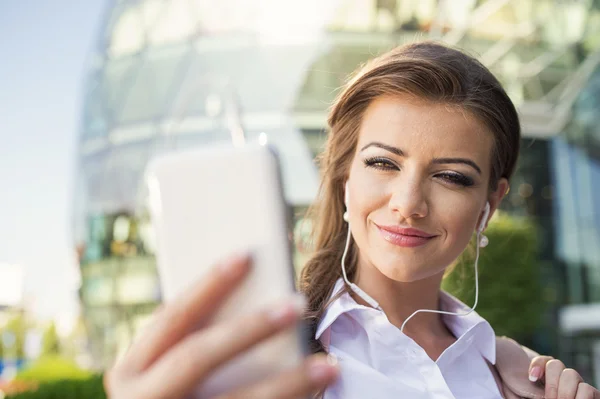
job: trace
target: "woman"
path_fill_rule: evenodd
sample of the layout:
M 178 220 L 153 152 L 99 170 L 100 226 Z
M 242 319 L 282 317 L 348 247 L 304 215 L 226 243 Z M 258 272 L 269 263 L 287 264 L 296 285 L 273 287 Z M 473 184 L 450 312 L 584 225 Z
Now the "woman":
M 315 235 L 315 254 L 302 272 L 301 287 L 308 301 L 308 316 L 318 348 L 339 358 L 339 369 L 318 353 L 301 368 L 227 396 L 233 398 L 293 398 L 322 389 L 325 398 L 500 398 L 502 394 L 494 378 L 495 336 L 489 324 L 465 305 L 440 290 L 441 279 L 475 235 L 477 248 L 487 243 L 482 233 L 508 189 L 518 155 L 520 127 L 516 109 L 496 79 L 483 65 L 461 52 L 433 43 L 419 43 L 395 49 L 369 63 L 348 83 L 334 105 L 329 118 L 330 133 L 322 161 L 323 177 L 319 199 L 314 209 Z M 106 386 L 112 398 L 182 398 L 212 370 L 249 347 L 294 324 L 300 311 L 291 304 L 224 326 L 211 326 L 191 334 L 195 325 L 206 319 L 242 278 L 250 266 L 246 257 L 229 262 L 175 303 L 161 309 L 152 330 L 142 336 L 119 365 L 108 374 Z M 577 372 L 548 357 L 537 357 L 531 361 L 530 379 L 544 381 L 546 398 L 593 398 L 599 392 L 583 382 Z

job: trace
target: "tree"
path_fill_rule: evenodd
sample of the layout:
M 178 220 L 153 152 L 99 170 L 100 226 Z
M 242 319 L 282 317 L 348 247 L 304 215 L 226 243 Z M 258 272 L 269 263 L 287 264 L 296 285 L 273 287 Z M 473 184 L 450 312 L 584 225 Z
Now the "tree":
M 21 359 L 24 355 L 24 341 L 27 328 L 27 322 L 22 314 L 18 314 L 11 319 L 10 319 L 4 327 L 0 331 L 0 357 L 12 357 Z
M 59 353 L 61 349 L 60 345 L 60 341 L 57 333 L 55 323 L 51 322 L 44 332 L 42 339 L 42 349 L 41 356 L 50 355 L 55 355 Z

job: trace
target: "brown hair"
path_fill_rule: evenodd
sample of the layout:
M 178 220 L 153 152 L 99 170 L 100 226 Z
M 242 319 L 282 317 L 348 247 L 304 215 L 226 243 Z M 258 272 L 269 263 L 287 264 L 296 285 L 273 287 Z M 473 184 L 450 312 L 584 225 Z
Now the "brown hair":
M 312 241 L 314 253 L 302 271 L 300 281 L 300 290 L 306 295 L 308 304 L 306 315 L 313 339 L 319 321 L 327 304 L 336 280 L 342 276 L 340 264 L 348 228 L 343 220 L 344 206 L 344 186 L 355 151 L 362 117 L 369 104 L 376 98 L 386 95 L 397 96 L 408 95 L 433 102 L 459 106 L 482 122 L 494 136 L 494 143 L 489 187 L 494 190 L 500 177 L 510 178 L 514 170 L 518 155 L 520 139 L 520 123 L 514 105 L 498 81 L 487 68 L 474 58 L 457 50 L 432 42 L 421 42 L 398 47 L 376 58 L 364 66 L 345 86 L 334 103 L 329 115 L 328 122 L 330 129 L 325 149 L 320 158 L 322 180 L 317 200 L 308 212 L 314 227 Z M 355 278 L 357 254 L 353 245 L 350 250 L 346 268 L 350 281 Z M 318 342 L 312 340 L 313 350 L 322 350 Z

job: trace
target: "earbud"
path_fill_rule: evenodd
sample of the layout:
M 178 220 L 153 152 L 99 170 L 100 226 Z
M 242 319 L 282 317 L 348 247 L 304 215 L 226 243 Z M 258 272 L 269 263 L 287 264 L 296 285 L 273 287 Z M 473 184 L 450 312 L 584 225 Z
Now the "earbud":
M 485 228 L 486 224 L 490 211 L 490 203 L 488 202 L 487 201 L 484 210 L 484 212 L 477 230 L 478 233 L 482 233 Z
M 482 248 L 486 247 L 489 243 L 489 240 L 487 236 L 483 235 L 482 234 L 479 240 L 479 246 Z
M 346 207 L 346 211 L 344 212 L 343 217 L 344 221 L 349 222 L 349 216 L 347 208 L 348 207 L 349 197 L 348 186 L 348 182 L 345 183 L 344 199 L 344 203 Z
M 486 206 L 485 206 L 483 215 L 477 230 L 478 238 L 478 242 L 480 247 L 485 247 L 489 244 L 489 240 L 486 236 L 482 234 L 485 228 L 486 223 L 490 212 L 490 206 L 489 202 L 486 202 Z

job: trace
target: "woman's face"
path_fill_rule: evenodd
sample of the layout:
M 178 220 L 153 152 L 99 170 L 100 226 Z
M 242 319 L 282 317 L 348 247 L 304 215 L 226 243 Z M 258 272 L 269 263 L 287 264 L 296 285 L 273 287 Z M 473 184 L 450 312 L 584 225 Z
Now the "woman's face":
M 347 182 L 349 219 L 353 236 L 359 250 L 359 274 L 367 267 L 376 269 L 390 279 L 405 282 L 417 281 L 440 273 L 456 259 L 466 247 L 483 214 L 485 203 L 489 200 L 493 213 L 507 187 L 506 179 L 502 179 L 495 194 L 488 191 L 493 140 L 493 136 L 484 125 L 467 112 L 454 106 L 429 102 L 407 97 L 383 97 L 374 101 L 365 112 L 360 129 L 357 147 Z

